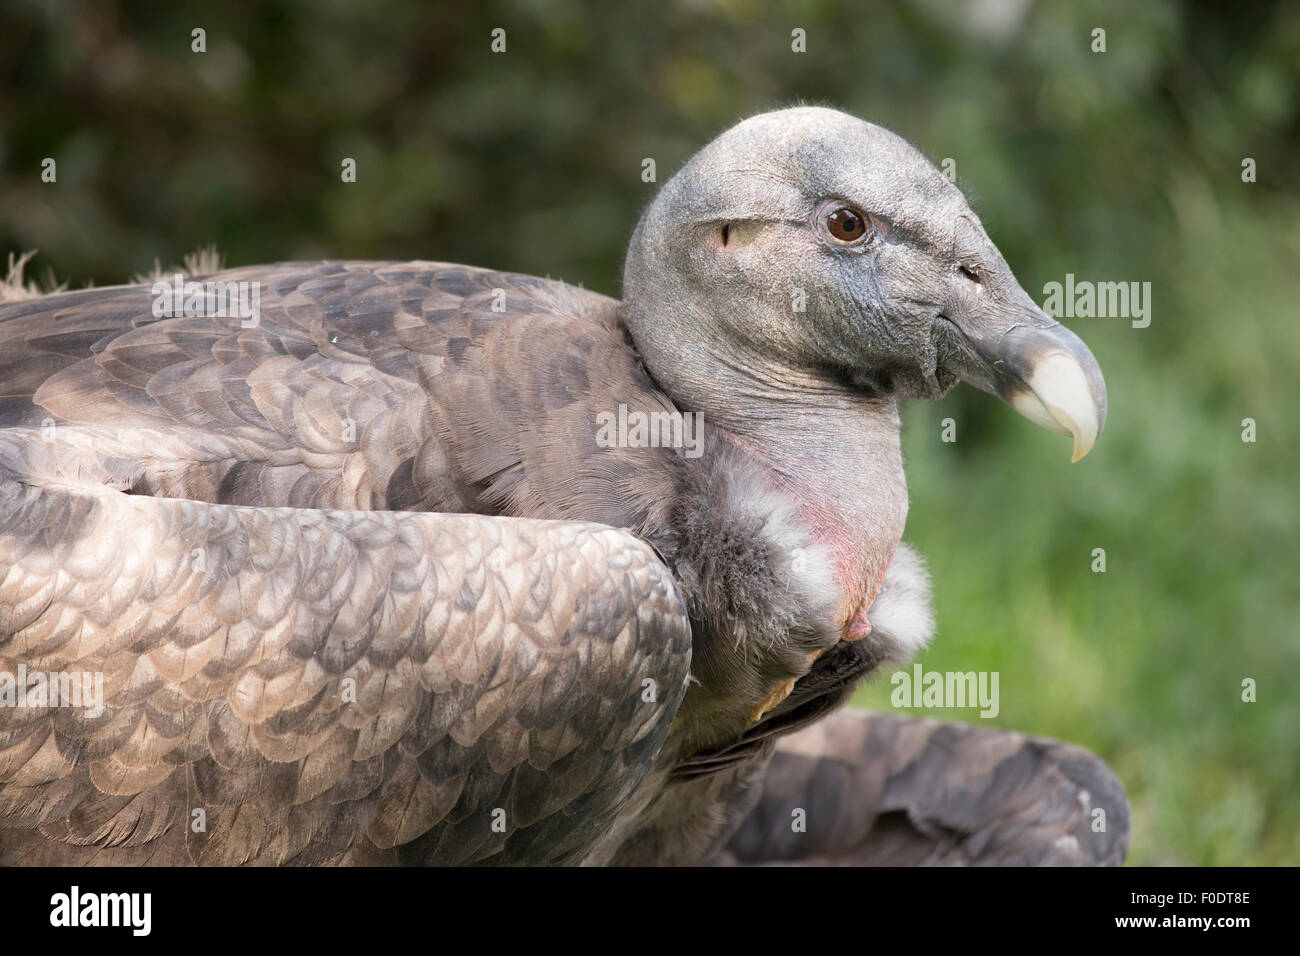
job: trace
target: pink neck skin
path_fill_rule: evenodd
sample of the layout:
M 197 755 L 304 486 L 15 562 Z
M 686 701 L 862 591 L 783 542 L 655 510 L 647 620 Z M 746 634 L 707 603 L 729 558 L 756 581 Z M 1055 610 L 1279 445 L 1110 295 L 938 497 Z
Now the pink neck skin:
M 798 510 L 812 537 L 829 550 L 841 596 L 833 623 L 845 640 L 857 640 L 871 631 L 865 610 L 871 606 L 901 537 L 907 513 L 907 495 L 902 466 L 898 416 L 895 402 L 855 398 L 849 407 L 818 410 L 815 415 L 795 413 L 780 423 L 765 421 L 761 439 L 751 430 L 744 437 L 729 429 L 721 432 L 729 441 L 771 469 L 774 485 L 798 501 Z

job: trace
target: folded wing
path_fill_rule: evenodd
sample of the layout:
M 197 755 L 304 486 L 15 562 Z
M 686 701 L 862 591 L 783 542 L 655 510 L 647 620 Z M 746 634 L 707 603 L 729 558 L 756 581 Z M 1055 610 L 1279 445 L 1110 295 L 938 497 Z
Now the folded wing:
M 1129 807 L 1122 784 L 1102 761 L 1079 747 L 1009 732 L 845 709 L 778 742 L 758 802 L 728 844 L 712 861 L 722 865 L 1120 865 L 1129 840 Z
M 115 457 L 97 451 L 93 433 L 61 431 L 47 443 L 34 428 L 0 431 L 0 692 L 15 696 L 0 712 L 0 864 L 105 863 L 556 862 L 580 860 L 610 826 L 626 798 L 651 769 L 681 697 L 689 665 L 689 626 L 670 574 L 649 547 L 623 531 L 592 524 L 466 515 L 244 507 L 124 494 L 112 489 Z

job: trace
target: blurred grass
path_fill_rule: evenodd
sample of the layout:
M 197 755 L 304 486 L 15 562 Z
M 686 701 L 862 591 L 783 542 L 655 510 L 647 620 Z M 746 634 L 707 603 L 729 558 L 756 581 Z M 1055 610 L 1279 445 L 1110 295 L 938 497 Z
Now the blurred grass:
M 926 668 L 1001 672 L 1001 714 L 989 723 L 1083 743 L 1113 763 L 1134 801 L 1133 863 L 1300 863 L 1300 584 L 1297 579 L 1300 233 L 1300 8 L 1288 3 L 1216 4 L 904 0 L 889 4 L 683 0 L 636 7 L 528 0 L 470 5 L 302 0 L 191 8 L 184 4 L 16 0 L 0 16 L 0 252 L 39 248 L 36 273 L 109 284 L 213 242 L 232 264 L 319 257 L 438 258 L 561 277 L 616 295 L 625 239 L 654 186 L 640 182 L 641 158 L 655 157 L 661 183 L 689 153 L 742 115 L 798 101 L 826 102 L 896 129 L 937 159 L 950 156 L 973 204 L 1031 295 L 1070 272 L 1080 279 L 1152 282 L 1152 326 L 1135 330 L 1123 319 L 1072 320 L 1105 369 L 1111 401 L 1106 432 L 1087 460 L 1069 466 L 1067 440 L 1039 430 L 970 388 L 907 410 L 905 445 L 913 500 L 908 535 L 929 558 L 936 582 L 940 637 L 922 659 Z M 859 703 L 889 707 L 887 679 L 860 692 Z M 358 159 L 358 183 L 339 183 L 341 157 Z M 58 158 L 58 184 L 38 180 L 44 156 Z M 206 28 L 208 53 L 190 53 L 190 29 Z M 1258 680 L 1258 703 L 1240 702 L 1241 678 Z M 490 30 L 507 29 L 507 53 L 489 53 Z M 1242 157 L 1257 160 L 1259 182 L 1241 183 Z M 791 53 L 790 30 L 806 29 L 808 53 Z M 1258 422 L 1258 443 L 1240 442 L 1244 417 Z M 1090 52 L 1093 28 L 1107 29 L 1107 53 Z M 939 441 L 943 418 L 957 420 L 958 442 Z M 1107 549 L 1107 573 L 1089 570 L 1096 547 Z M 926 714 L 972 720 L 970 710 Z

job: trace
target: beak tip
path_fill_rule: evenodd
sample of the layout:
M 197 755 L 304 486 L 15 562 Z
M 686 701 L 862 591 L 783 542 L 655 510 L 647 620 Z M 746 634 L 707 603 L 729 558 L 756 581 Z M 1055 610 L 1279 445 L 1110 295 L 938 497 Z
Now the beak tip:
M 1060 423 L 1070 429 L 1070 437 L 1074 439 L 1074 450 L 1070 457 L 1070 464 L 1078 462 L 1092 450 L 1092 446 L 1097 444 L 1097 437 L 1101 432 L 1101 428 L 1088 428 L 1086 424 L 1081 424 L 1074 421 L 1064 420 Z
M 1104 385 L 1100 386 L 1101 394 L 1088 373 L 1089 369 L 1076 356 L 1057 351 L 1041 361 L 1030 378 L 1029 385 L 1033 395 L 1054 421 L 1058 430 L 1070 435 L 1074 441 L 1071 463 L 1077 463 L 1092 449 L 1100 433 L 1105 411 Z

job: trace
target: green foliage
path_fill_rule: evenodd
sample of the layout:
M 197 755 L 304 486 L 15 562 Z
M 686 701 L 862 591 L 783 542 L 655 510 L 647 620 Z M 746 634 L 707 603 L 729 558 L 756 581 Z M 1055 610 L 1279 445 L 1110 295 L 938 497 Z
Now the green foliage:
M 464 5 L 323 0 L 209 6 L 53 0 L 11 4 L 0 32 L 0 251 L 40 248 L 35 267 L 80 282 L 112 283 L 213 242 L 231 265 L 312 257 L 445 259 L 554 276 L 617 295 L 623 245 L 654 185 L 641 182 L 641 159 L 653 156 L 662 183 L 689 153 L 742 115 L 798 101 L 832 104 L 898 130 L 938 160 L 948 156 L 986 226 L 1031 294 L 1065 277 L 1152 283 L 1152 325 L 1136 330 L 1124 319 L 1071 320 L 1107 372 L 1111 409 L 1104 437 L 1082 464 L 1068 465 L 1068 445 L 967 388 L 906 411 L 912 540 L 931 558 L 940 630 L 926 668 L 1001 672 L 1001 726 L 1077 741 L 1111 761 L 1134 803 L 1134 863 L 1300 863 L 1300 675 L 1297 466 L 1300 330 L 1297 318 L 1300 8 L 1284 2 L 1241 7 L 1091 0 L 1073 5 L 1029 2 L 768 3 L 728 0 L 603 6 L 534 0 Z M 890 706 L 885 679 L 859 693 L 861 704 Z M 39 181 L 45 156 L 58 158 L 58 184 Z M 358 182 L 339 181 L 344 156 L 358 160 Z M 1258 680 L 1258 703 L 1241 702 L 1242 678 Z M 207 53 L 190 52 L 192 28 L 207 29 Z M 507 30 L 507 53 L 490 52 L 492 28 Z M 1241 182 L 1242 158 L 1257 160 L 1258 183 Z M 958 442 L 940 442 L 940 421 L 955 418 Z M 1257 420 L 1258 443 L 1240 441 L 1245 417 Z M 807 30 L 807 53 L 791 52 L 793 28 Z M 1091 572 L 1092 549 L 1106 549 L 1107 572 Z M 1107 52 L 1091 52 L 1091 31 L 1106 29 Z M 925 714 L 978 721 L 971 710 Z

